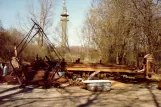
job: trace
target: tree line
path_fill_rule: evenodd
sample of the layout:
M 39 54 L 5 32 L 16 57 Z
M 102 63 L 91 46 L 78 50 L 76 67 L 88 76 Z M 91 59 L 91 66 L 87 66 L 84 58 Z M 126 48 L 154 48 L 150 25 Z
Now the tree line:
M 2 23 L 0 27 L 1 28 L 0 33 L 0 50 L 1 48 L 0 55 L 0 62 L 5 62 L 11 60 L 12 57 L 15 56 L 14 49 L 15 46 L 18 46 L 25 36 L 26 34 L 23 33 L 15 28 L 11 28 L 7 30 L 8 29 L 3 28 Z M 46 56 L 51 57 L 51 52 L 49 47 L 47 46 L 49 45 L 44 45 L 44 47 L 40 47 L 42 46 L 36 44 L 35 41 L 36 41 L 35 39 L 37 38 L 34 38 L 30 43 L 26 45 L 27 46 L 23 49 L 22 53 L 19 54 L 18 58 L 23 60 L 24 61 L 31 61 L 35 60 L 35 59 L 38 54 L 40 58 L 41 57 L 44 58 Z M 19 47 L 18 49 L 17 47 L 17 52 L 19 53 L 23 46 L 23 45 L 22 43 Z
M 161 1 L 159 0 L 93 0 L 91 7 L 89 10 L 82 30 L 83 34 L 86 38 L 86 45 L 90 48 L 98 49 L 93 54 L 97 53 L 97 59 L 102 59 L 104 62 L 122 64 L 127 64 L 131 63 L 138 64 L 138 58 L 143 54 L 151 54 L 157 59 L 159 58 L 159 54 L 161 49 L 161 12 L 160 14 L 161 8 Z M 89 54 L 91 55 L 92 54 L 89 50 Z
M 27 10 L 27 17 L 24 18 L 26 19 L 23 19 L 19 17 L 20 19 L 18 20 L 20 24 L 20 27 L 21 29 L 12 28 L 8 29 L 3 28 L 3 25 L 1 20 L 0 23 L 0 50 L 1 48 L 0 55 L 0 61 L 6 61 L 10 60 L 11 57 L 14 56 L 14 46 L 18 46 L 18 45 L 25 36 L 29 31 L 29 29 L 31 29 L 33 25 L 33 23 L 31 20 L 31 19 L 38 23 L 45 32 L 49 32 L 47 31 L 52 25 L 52 14 L 53 2 L 56 2 L 52 0 L 38 0 L 35 2 L 30 0 L 26 2 Z M 45 57 L 45 55 L 49 56 L 50 57 L 51 55 L 50 50 L 48 46 L 43 39 L 43 35 L 39 34 L 25 47 L 25 48 L 22 52 L 18 57 L 23 59 L 24 60 L 31 61 L 35 59 L 35 56 L 39 55 L 41 57 Z M 22 47 L 21 45 L 17 50 L 19 52 Z M 38 4 L 35 7 L 34 3 Z M 43 45 L 45 46 L 42 47 L 42 44 Z M 27 22 L 23 21 L 26 20 Z M 41 44 L 41 47 L 40 45 Z

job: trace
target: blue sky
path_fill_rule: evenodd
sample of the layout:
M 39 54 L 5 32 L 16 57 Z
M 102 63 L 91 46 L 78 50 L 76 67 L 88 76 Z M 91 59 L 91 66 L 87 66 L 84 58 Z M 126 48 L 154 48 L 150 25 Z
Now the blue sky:
M 85 18 L 87 12 L 90 6 L 90 4 L 92 0 L 66 0 L 66 5 L 68 10 L 69 16 L 68 29 L 69 45 L 81 45 L 80 41 L 80 37 L 81 27 Z M 2 22 L 4 28 L 8 29 L 12 27 L 14 27 L 18 28 L 20 26 L 19 24 L 18 17 L 19 15 L 24 21 L 27 15 L 27 0 L 0 0 L 0 19 Z M 52 29 L 55 29 L 55 27 L 59 22 L 60 24 L 60 15 L 62 11 L 63 1 L 64 0 L 54 0 L 57 2 L 54 4 L 53 13 L 53 24 Z M 53 34 L 52 36 L 54 36 Z

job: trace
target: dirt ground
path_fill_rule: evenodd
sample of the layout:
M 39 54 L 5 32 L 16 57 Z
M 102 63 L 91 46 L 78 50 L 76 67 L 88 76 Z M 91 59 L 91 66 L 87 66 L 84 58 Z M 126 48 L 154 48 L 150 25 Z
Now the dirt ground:
M 0 84 L 0 107 L 88 107 L 118 107 L 161 107 L 161 90 L 157 90 L 157 85 L 156 83 L 152 83 L 148 84 L 147 83 L 139 84 L 127 84 L 114 81 L 113 83 L 112 81 L 112 86 L 111 91 L 107 92 L 91 92 L 82 88 L 78 86 L 72 86 L 64 88 L 65 89 L 59 88 L 53 88 L 47 89 L 37 88 L 33 88 L 29 87 L 24 89 L 20 89 L 17 85 L 10 85 Z

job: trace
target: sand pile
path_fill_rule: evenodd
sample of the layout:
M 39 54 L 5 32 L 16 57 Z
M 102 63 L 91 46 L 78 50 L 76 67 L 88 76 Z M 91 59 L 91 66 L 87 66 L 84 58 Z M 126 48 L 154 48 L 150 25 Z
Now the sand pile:
M 130 86 L 130 84 L 128 84 L 116 81 L 111 81 L 111 88 L 125 88 Z

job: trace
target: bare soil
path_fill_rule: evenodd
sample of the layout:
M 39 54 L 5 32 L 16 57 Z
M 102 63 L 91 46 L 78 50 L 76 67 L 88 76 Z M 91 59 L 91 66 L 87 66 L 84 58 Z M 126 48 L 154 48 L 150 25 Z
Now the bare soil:
M 28 87 L 24 89 L 20 89 L 17 85 L 10 85 L 0 84 L 0 107 L 161 107 L 161 90 L 157 89 L 157 84 L 155 83 L 151 83 L 131 84 L 127 84 L 119 82 L 113 81 L 112 84 L 111 91 L 105 92 L 91 92 L 82 88 L 78 86 L 73 86 L 62 88 L 53 88 L 55 87 L 48 89 L 36 88 Z

